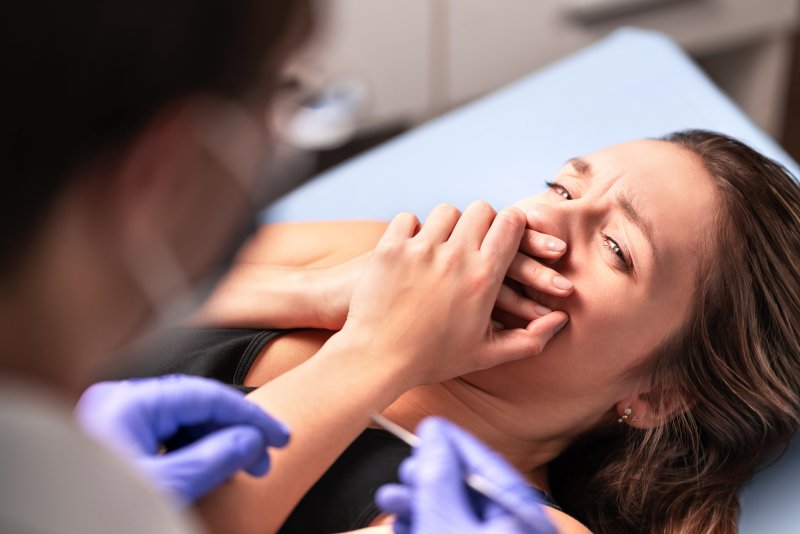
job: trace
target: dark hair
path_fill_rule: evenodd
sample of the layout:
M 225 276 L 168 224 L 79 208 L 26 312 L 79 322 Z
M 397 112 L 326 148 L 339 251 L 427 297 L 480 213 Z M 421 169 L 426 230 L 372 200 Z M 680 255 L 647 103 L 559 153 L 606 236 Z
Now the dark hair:
M 682 146 L 702 163 L 718 189 L 716 224 L 708 236 L 707 256 L 701 262 L 693 309 L 683 328 L 655 351 L 646 374 L 650 385 L 648 400 L 657 409 L 671 414 L 670 403 L 683 402 L 674 417 L 661 427 L 641 431 L 624 425 L 595 432 L 575 445 L 551 465 L 554 492 L 567 509 L 596 532 L 736 533 L 739 489 L 765 461 L 788 444 L 800 421 L 800 187 L 785 168 L 736 140 L 717 133 L 693 130 L 671 134 L 662 140 Z
M 4 3 L 0 26 L 0 60 L 3 81 L 0 85 L 0 132 L 2 187 L 0 194 L 0 269 L 6 271 L 45 218 L 51 204 L 79 168 L 105 151 L 122 146 L 165 105 L 183 96 L 201 94 L 234 97 L 243 96 L 253 84 L 268 75 L 268 61 L 276 71 L 288 44 L 290 28 L 298 31 L 298 39 L 309 29 L 310 11 L 308 0 L 12 0 Z

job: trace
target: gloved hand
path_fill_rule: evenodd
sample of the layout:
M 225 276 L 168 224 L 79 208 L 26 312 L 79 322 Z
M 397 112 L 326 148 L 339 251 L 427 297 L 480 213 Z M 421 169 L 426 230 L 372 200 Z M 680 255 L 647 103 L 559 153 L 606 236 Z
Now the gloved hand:
M 267 447 L 283 447 L 289 440 L 289 430 L 234 389 L 212 380 L 196 377 L 172 375 L 164 377 L 95 384 L 84 393 L 75 410 L 79 423 L 92 436 L 131 458 L 136 468 L 158 488 L 184 504 L 191 503 L 229 478 L 241 469 L 255 476 L 265 475 L 270 467 Z M 182 446 L 161 454 L 163 447 L 172 440 L 173 446 L 179 439 Z
M 382 486 L 375 497 L 380 509 L 396 516 L 394 529 L 397 534 L 556 534 L 556 530 L 543 511 L 541 501 L 518 473 L 499 456 L 466 432 L 443 419 L 429 418 L 420 425 L 418 434 L 422 444 L 415 449 L 413 455 L 401 465 L 400 476 L 402 483 Z M 515 514 L 473 491 L 464 483 L 464 477 L 473 472 L 494 483 L 502 493 L 505 501 L 513 503 L 513 509 L 523 513 Z M 518 518 L 524 514 L 526 521 Z

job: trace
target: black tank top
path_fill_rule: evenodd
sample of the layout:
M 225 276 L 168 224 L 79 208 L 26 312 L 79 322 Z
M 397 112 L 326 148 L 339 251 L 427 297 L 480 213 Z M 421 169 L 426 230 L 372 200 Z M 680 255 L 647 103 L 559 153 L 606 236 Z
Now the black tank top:
M 374 494 L 380 486 L 398 481 L 397 472 L 400 464 L 411 452 L 409 446 L 389 433 L 379 429 L 368 429 L 359 435 L 306 494 L 280 529 L 280 534 L 324 534 L 354 530 L 366 527 L 379 516 L 380 511 L 374 503 Z M 135 358 L 131 358 L 136 364 L 115 374 L 114 378 L 148 377 L 176 373 L 197 375 L 215 379 L 245 391 L 253 390 L 242 385 L 257 356 L 269 341 L 294 330 L 263 330 L 208 328 L 204 329 L 177 329 L 152 342 Z M 548 495 L 533 487 L 546 504 L 560 510 Z

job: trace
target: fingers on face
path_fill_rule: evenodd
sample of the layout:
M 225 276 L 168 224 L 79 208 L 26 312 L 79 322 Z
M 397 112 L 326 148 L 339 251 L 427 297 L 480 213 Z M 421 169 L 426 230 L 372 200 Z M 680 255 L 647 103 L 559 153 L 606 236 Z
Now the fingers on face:
M 562 276 L 556 271 L 546 266 L 526 255 L 521 253 L 516 253 L 508 269 L 508 276 L 519 283 L 532 288 L 538 291 L 556 296 L 565 296 L 571 294 L 573 290 L 573 286 L 571 282 Z
M 519 293 L 507 285 L 503 284 L 500 289 L 496 303 L 496 306 L 500 309 L 526 321 L 532 321 L 550 313 L 552 310 Z
M 500 330 L 512 328 L 526 328 L 530 322 L 530 320 L 523 319 L 515 314 L 506 311 L 498 307 L 495 307 L 492 312 L 491 316 L 493 325 L 495 330 Z
M 520 246 L 520 250 L 529 256 L 551 261 L 556 260 L 562 256 L 566 252 L 567 244 L 561 239 L 527 228 L 526 227 Z
M 519 359 L 535 356 L 541 353 L 552 338 L 560 332 L 568 322 L 568 315 L 561 311 L 555 311 L 533 321 L 525 329 L 519 328 L 502 330 L 495 333 L 495 338 L 492 350 L 486 352 L 487 366 L 500 364 Z
M 533 321 L 527 326 L 525 330 L 532 334 L 545 337 L 548 341 L 565 327 L 569 321 L 569 317 L 564 311 L 555 311 Z
M 523 213 L 516 208 L 506 208 L 499 213 L 488 231 L 480 248 L 481 256 L 490 262 L 497 282 L 496 289 L 499 289 L 513 259 L 517 253 L 522 235 L 525 227 L 525 221 Z

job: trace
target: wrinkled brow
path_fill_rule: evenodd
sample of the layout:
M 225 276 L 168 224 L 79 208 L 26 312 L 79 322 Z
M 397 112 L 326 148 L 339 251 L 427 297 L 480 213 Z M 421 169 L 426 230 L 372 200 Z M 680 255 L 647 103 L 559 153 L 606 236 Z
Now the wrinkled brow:
M 619 207 L 627 219 L 637 227 L 644 236 L 650 247 L 653 255 L 657 259 L 658 253 L 653 234 L 653 226 L 651 221 L 643 216 L 642 212 L 637 209 L 631 199 L 623 195 L 618 195 L 616 200 Z M 591 178 L 593 174 L 593 169 L 590 163 L 586 159 L 579 157 L 573 157 L 566 162 L 571 164 L 577 173 L 583 178 Z
M 631 199 L 619 193 L 616 200 L 619 206 L 627 219 L 637 227 L 644 236 L 650 247 L 654 257 L 658 257 L 656 245 L 653 236 L 653 225 L 651 221 L 643 215 L 643 213 L 637 209 Z

